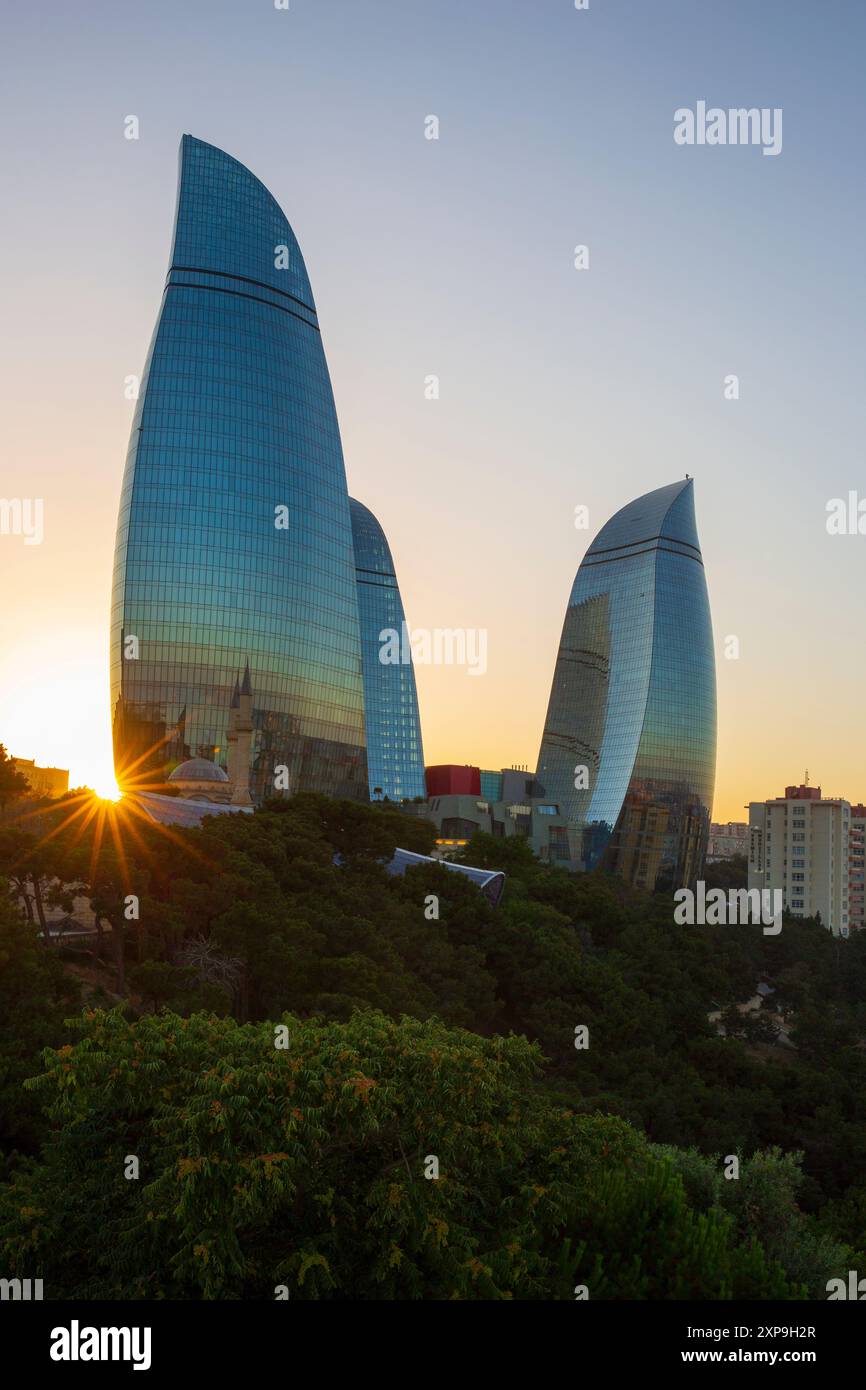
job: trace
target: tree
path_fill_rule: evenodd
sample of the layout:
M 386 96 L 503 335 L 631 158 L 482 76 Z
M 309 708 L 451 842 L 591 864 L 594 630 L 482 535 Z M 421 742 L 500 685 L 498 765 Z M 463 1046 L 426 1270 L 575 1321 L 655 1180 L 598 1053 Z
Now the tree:
M 5 817 L 7 805 L 13 800 L 26 794 L 30 789 L 30 784 L 26 776 L 19 771 L 12 759 L 8 756 L 6 747 L 0 742 L 0 817 Z
M 0 872 L 34 924 L 40 919 L 32 873 L 48 894 L 77 890 L 88 895 L 114 949 L 115 990 L 131 1012 L 168 1006 L 181 1018 L 203 1008 L 255 1027 L 284 1015 L 348 1026 L 359 1011 L 471 1031 L 481 1039 L 509 1031 L 539 1045 L 543 1059 L 528 1088 L 541 1100 L 580 1115 L 618 1115 L 655 1143 L 691 1147 L 704 1153 L 803 1151 L 804 1178 L 796 1198 L 810 1222 L 828 1200 L 838 1204 L 866 1170 L 866 935 L 835 941 L 813 922 L 788 920 L 779 936 L 765 937 L 759 926 L 692 927 L 675 923 L 671 894 L 646 895 L 601 872 L 577 876 L 535 860 L 522 838 L 476 837 L 464 857 L 507 872 L 506 892 L 495 910 L 470 880 L 436 863 L 424 863 L 392 878 L 385 869 L 397 844 L 425 853 L 435 832 L 428 823 L 388 805 L 364 806 L 305 794 L 269 804 L 251 815 L 208 817 L 199 829 L 162 829 L 121 806 L 112 812 L 91 797 L 71 796 L 42 813 L 38 837 L 14 824 L 0 827 Z M 784 1020 L 784 1046 L 768 1047 L 777 1025 L 739 1012 L 762 980 L 772 985 L 772 1015 Z M 646 1188 L 677 1224 L 678 1198 L 663 1186 Z M 709 1016 L 728 1018 L 728 1036 L 719 1036 Z
M 727 1179 L 721 1155 L 703 1156 L 693 1149 L 686 1151 L 670 1147 L 656 1150 L 682 1178 L 687 1195 L 699 1210 L 726 1212 L 733 1221 L 737 1239 L 744 1243 L 756 1242 L 782 1267 L 792 1284 L 805 1286 L 810 1298 L 825 1298 L 827 1279 L 843 1276 L 855 1258 L 854 1252 L 825 1229 L 811 1223 L 797 1205 L 797 1195 L 803 1185 L 802 1153 L 783 1154 L 776 1146 L 747 1157 L 738 1154 L 739 1176 Z
M 79 999 L 78 983 L 68 975 L 53 952 L 44 950 L 36 928 L 21 917 L 4 894 L 0 890 L 0 1133 L 4 1147 L 33 1151 L 44 1124 L 36 1097 L 25 1094 L 22 1083 L 38 1068 L 41 1049 L 46 1046 L 58 1046 L 70 1037 L 63 1021 Z
M 5 875 L 12 893 L 23 908 L 28 921 L 38 923 L 46 942 L 51 938 L 45 909 L 50 906 L 62 906 L 67 913 L 72 910 L 74 898 L 80 887 L 75 881 L 75 873 L 63 843 L 46 838 L 15 824 L 0 826 L 0 874 Z
M 346 1024 L 284 1016 L 279 1024 L 247 1026 L 201 1014 L 185 1019 L 165 1013 L 130 1022 L 119 1011 L 88 1013 L 79 1024 L 80 1042 L 46 1055 L 47 1070 L 32 1084 L 54 1122 L 40 1162 L 17 1175 L 0 1202 L 0 1256 L 8 1273 L 40 1267 L 50 1296 L 65 1298 L 236 1298 L 269 1300 L 284 1285 L 292 1299 L 573 1299 L 574 1282 L 588 1282 L 599 1297 L 799 1297 L 755 1243 L 738 1246 L 729 1217 L 692 1211 L 679 1178 L 653 1156 L 640 1136 L 620 1119 L 575 1114 L 548 1101 L 536 1088 L 541 1056 L 524 1038 L 482 1038 L 442 1025 L 359 1011 Z M 125 1157 L 139 1157 L 141 1181 L 124 1180 Z
M 703 877 L 707 890 L 718 888 L 725 890 L 747 888 L 748 884 L 748 860 L 746 855 L 734 855 L 727 859 L 719 860 L 706 864 L 703 873 Z

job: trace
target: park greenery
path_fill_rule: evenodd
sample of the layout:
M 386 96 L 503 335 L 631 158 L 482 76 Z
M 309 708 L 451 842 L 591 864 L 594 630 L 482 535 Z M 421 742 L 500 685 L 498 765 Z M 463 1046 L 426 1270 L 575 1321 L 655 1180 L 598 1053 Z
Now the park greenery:
M 387 804 L 367 807 L 310 794 L 270 802 L 252 815 L 213 816 L 196 829 L 163 828 L 81 793 L 39 804 L 12 790 L 0 827 L 0 1274 L 44 1279 L 46 1297 L 146 1299 L 575 1299 L 783 1299 L 826 1298 L 826 1280 L 866 1266 L 866 932 L 835 940 L 816 922 L 787 920 L 777 937 L 756 926 L 676 926 L 671 896 L 639 894 L 600 872 L 578 877 L 535 860 L 524 841 L 475 836 L 464 861 L 507 872 L 505 896 L 495 909 L 467 878 L 430 863 L 393 878 L 384 869 L 397 845 L 427 854 L 435 833 L 429 822 Z M 89 900 L 97 931 L 85 940 L 51 936 L 50 910 Z M 757 1011 L 740 1012 L 761 981 L 773 991 Z

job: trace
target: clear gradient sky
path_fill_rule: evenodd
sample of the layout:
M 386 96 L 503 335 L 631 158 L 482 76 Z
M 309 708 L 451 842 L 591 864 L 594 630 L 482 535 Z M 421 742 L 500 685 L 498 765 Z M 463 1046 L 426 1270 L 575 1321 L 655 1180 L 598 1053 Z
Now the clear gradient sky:
M 133 404 L 124 398 L 124 378 L 141 372 L 168 265 L 179 137 L 185 130 L 235 155 L 269 186 L 297 232 L 314 288 L 340 419 L 350 489 L 385 526 L 411 626 L 488 629 L 488 674 L 421 666 L 418 679 L 426 761 L 535 765 L 565 604 L 585 547 L 610 514 L 640 493 L 692 473 L 716 637 L 719 695 L 716 819 L 742 819 L 744 801 L 778 794 L 807 768 L 826 793 L 866 800 L 864 601 L 866 536 L 828 536 L 826 502 L 866 488 L 863 435 L 866 7 L 860 0 L 592 0 L 584 13 L 570 0 L 292 0 L 286 12 L 266 0 L 111 0 L 17 6 L 5 0 L 2 86 L 3 306 L 0 496 L 44 498 L 45 540 L 37 547 L 0 535 L 0 739 L 15 754 L 70 768 L 72 785 L 109 783 L 108 614 L 116 511 Z M 773 159 L 750 147 L 679 147 L 673 142 L 674 111 L 704 99 L 709 106 L 783 108 L 783 152 Z M 574 245 L 590 246 L 590 270 L 573 269 Z M 723 378 L 739 375 L 740 400 L 724 400 Z M 590 532 L 574 530 L 575 506 L 589 506 Z M 424 399 L 426 375 L 440 376 L 440 400 Z M 428 114 L 440 118 L 439 141 L 423 138 Z M 740 659 L 725 660 L 724 637 L 739 637 Z M 134 113 L 141 139 L 126 141 L 122 123 Z

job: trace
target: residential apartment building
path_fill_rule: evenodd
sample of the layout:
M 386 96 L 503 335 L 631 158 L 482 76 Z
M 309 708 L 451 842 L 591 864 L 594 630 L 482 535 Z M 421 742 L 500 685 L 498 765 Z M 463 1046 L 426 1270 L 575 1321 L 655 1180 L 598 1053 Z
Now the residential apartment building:
M 864 846 L 866 846 L 866 806 L 859 804 L 851 804 L 851 829 L 849 835 L 849 924 L 852 930 L 861 929 L 866 923 L 866 907 L 864 907 Z
M 842 798 L 823 798 L 821 788 L 802 785 L 786 787 L 784 796 L 749 804 L 748 889 L 782 890 L 784 907 L 794 916 L 809 917 L 820 915 L 821 923 L 835 935 L 848 937 L 852 926 L 862 925 L 862 831 L 866 813 L 852 835 L 852 806 Z M 852 920 L 851 874 L 860 872 L 859 915 Z M 860 869 L 850 862 L 859 858 Z
M 726 823 L 711 823 L 708 846 L 707 863 L 730 859 L 737 856 L 747 856 L 749 847 L 749 827 L 747 823 L 730 822 Z

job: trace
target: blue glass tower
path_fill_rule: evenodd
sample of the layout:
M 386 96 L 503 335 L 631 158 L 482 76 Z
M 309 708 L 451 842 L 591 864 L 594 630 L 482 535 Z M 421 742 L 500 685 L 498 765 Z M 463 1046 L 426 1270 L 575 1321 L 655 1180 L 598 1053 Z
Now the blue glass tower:
M 425 796 L 425 775 L 416 684 L 408 638 L 404 638 L 405 617 L 389 545 L 380 524 L 372 513 L 358 501 L 350 499 L 361 633 L 369 786 L 371 798 L 398 800 Z M 398 663 L 382 662 L 383 633 L 398 633 L 402 659 Z
M 695 522 L 691 479 L 650 492 L 622 509 L 602 529 L 586 553 L 575 580 L 564 623 L 536 774 L 540 790 L 568 818 L 571 859 L 585 869 L 601 865 L 646 889 L 690 886 L 703 869 L 714 785 L 716 738 L 716 700 L 713 643 L 707 588 Z
M 214 147 L 185 134 L 182 140 L 174 237 L 166 286 L 140 389 L 122 488 L 115 560 L 111 637 L 112 705 L 116 771 L 122 786 L 153 784 L 187 756 L 203 755 L 225 765 L 230 701 L 237 676 L 249 661 L 254 695 L 250 787 L 255 800 L 277 789 L 309 789 L 366 800 L 367 779 L 359 618 L 349 504 L 339 430 L 313 295 L 296 237 L 272 195 L 241 163 Z

